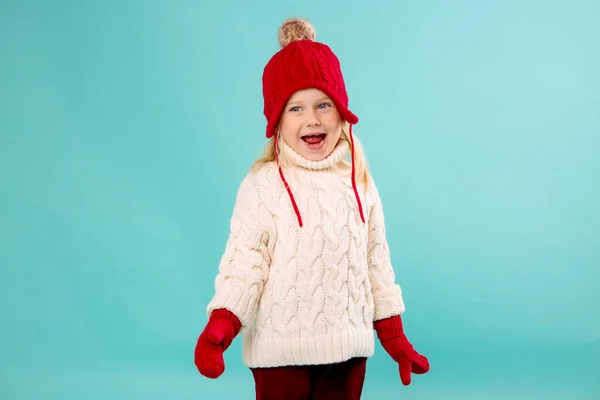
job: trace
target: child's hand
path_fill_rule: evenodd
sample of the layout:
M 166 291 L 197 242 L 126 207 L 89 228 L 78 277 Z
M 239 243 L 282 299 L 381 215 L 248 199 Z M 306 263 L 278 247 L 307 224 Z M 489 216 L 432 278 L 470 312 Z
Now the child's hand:
M 407 386 L 411 383 L 411 373 L 418 374 L 423 374 L 428 372 L 430 367 L 428 359 L 416 351 L 406 337 L 403 330 L 401 317 L 399 315 L 375 322 L 374 327 L 382 346 L 385 350 L 399 366 L 400 377 L 403 384 Z
M 195 364 L 198 370 L 202 375 L 213 379 L 217 378 L 224 372 L 225 368 L 223 356 L 223 352 L 230 346 L 234 338 L 239 332 L 241 324 L 238 318 L 233 314 L 227 310 L 215 310 L 211 315 L 210 319 L 204 330 L 199 337 L 197 343 L 195 350 Z

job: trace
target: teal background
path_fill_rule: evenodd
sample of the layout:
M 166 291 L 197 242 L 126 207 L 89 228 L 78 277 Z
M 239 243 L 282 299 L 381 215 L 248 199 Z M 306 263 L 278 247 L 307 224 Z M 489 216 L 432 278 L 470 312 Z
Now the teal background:
M 241 362 L 240 339 L 226 353 L 227 372 L 215 382 L 199 376 L 192 361 L 195 342 L 206 321 L 205 310 L 228 232 L 228 224 L 238 183 L 265 143 L 260 77 L 265 63 L 278 48 L 276 32 L 282 20 L 293 15 L 311 18 L 319 39 L 331 45 L 343 64 L 352 110 L 362 118 L 355 131 L 361 138 L 384 202 L 393 262 L 406 299 L 405 330 L 417 348 L 430 358 L 432 372 L 403 387 L 396 366 L 378 344 L 369 364 L 363 399 L 600 399 L 600 58 L 600 3 L 592 1 L 450 1 L 396 2 L 170 1 L 2 1 L 0 8 L 0 399 L 84 399 L 254 399 L 252 378 Z

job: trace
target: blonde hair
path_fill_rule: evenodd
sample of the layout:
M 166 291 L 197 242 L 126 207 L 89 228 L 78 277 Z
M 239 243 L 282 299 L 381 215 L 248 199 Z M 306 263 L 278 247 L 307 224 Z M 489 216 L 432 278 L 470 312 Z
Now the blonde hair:
M 370 178 L 368 163 L 362 146 L 354 131 L 352 134 L 352 140 L 350 140 L 350 136 L 347 124 L 344 123 L 340 137 L 340 140 L 347 141 L 351 151 L 353 147 L 354 153 L 355 175 L 357 184 L 361 184 L 366 188 L 368 185 Z M 276 161 L 275 142 L 275 137 L 278 137 L 279 144 L 279 148 L 281 148 L 280 142 L 283 140 L 280 134 L 270 138 L 263 149 L 261 154 L 257 160 L 252 165 L 252 170 L 256 171 L 264 166 L 265 164 Z M 279 153 L 279 162 L 285 165 L 287 161 L 281 151 Z

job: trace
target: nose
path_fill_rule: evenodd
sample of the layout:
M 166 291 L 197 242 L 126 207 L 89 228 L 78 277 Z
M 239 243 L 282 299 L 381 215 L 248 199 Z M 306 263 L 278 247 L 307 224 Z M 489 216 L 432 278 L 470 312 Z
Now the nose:
M 305 113 L 306 117 L 305 121 L 306 125 L 307 126 L 318 126 L 320 125 L 320 121 L 315 111 L 311 110 Z

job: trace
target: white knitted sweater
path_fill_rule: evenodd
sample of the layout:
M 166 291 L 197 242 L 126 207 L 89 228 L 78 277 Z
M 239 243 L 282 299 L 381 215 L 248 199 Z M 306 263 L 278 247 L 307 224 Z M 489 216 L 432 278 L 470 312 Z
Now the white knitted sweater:
M 366 223 L 361 220 L 351 182 L 351 166 L 343 159 L 348 150 L 348 142 L 342 141 L 328 158 L 318 162 L 307 161 L 285 144 L 281 153 L 294 163 L 282 169 L 293 193 L 303 220 L 303 227 L 299 226 L 292 204 L 274 163 L 268 164 L 257 172 L 249 172 L 240 185 L 231 220 L 230 233 L 215 282 L 216 291 L 207 308 L 208 315 L 217 308 L 227 308 L 241 320 L 243 334 L 243 363 L 249 367 L 266 367 L 334 363 L 360 356 L 371 356 L 374 352 L 373 321 L 404 313 L 404 307 L 400 286 L 396 284 L 385 233 L 384 214 L 376 186 L 371 179 L 365 194 L 364 188 L 360 191 Z

